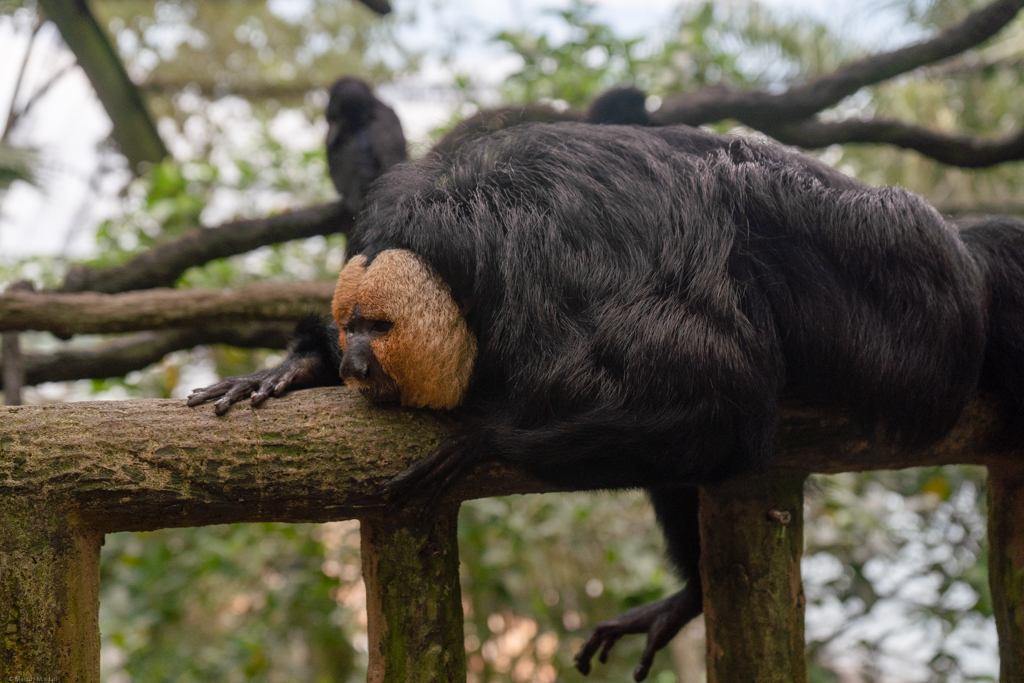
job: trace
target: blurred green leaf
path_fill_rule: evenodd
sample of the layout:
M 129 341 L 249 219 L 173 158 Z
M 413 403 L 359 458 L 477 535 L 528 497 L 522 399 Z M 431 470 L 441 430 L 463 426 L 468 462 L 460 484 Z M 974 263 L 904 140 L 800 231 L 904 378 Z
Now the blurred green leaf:
M 19 180 L 34 185 L 37 181 L 35 169 L 38 163 L 38 156 L 35 149 L 13 146 L 5 142 L 0 142 L 0 191 L 8 189 L 13 182 Z

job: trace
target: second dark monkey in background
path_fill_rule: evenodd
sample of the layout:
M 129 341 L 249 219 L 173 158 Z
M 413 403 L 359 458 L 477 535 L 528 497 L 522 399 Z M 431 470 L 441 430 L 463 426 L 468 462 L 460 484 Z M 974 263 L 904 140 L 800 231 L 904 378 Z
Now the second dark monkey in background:
M 367 84 L 356 77 L 343 77 L 332 86 L 326 116 L 329 127 L 327 138 L 327 157 L 331 178 L 347 209 L 355 214 L 362 208 L 366 191 L 370 183 L 391 166 L 407 158 L 406 141 L 398 118 L 392 109 L 375 97 Z

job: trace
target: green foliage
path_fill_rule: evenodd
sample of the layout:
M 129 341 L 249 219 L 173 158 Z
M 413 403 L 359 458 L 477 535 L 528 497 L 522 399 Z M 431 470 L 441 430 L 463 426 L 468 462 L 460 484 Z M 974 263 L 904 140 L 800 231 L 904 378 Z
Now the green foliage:
M 756 2 L 731 7 L 709 1 L 679 9 L 662 40 L 645 37 L 621 38 L 612 27 L 594 20 L 595 6 L 583 0 L 574 0 L 567 9 L 551 12 L 564 23 L 565 40 L 553 41 L 547 34 L 524 31 L 499 33 L 494 39 L 522 59 L 523 66 L 506 80 L 501 94 L 510 102 L 557 100 L 582 108 L 603 91 L 621 84 L 633 84 L 651 95 L 664 96 L 708 86 L 723 85 L 737 87 L 770 84 L 832 69 L 857 51 L 822 24 L 803 17 L 782 21 Z
M 175 94 L 188 86 L 212 97 L 230 91 L 256 100 L 273 98 L 280 102 L 302 103 L 309 90 L 327 87 L 340 74 L 356 74 L 377 82 L 388 80 L 397 72 L 416 67 L 416 56 L 397 43 L 393 36 L 394 16 L 384 21 L 356 1 L 344 0 L 321 0 L 311 3 L 286 3 L 262 2 L 214 3 L 184 0 L 155 3 L 144 0 L 97 0 L 91 4 L 99 20 L 111 32 L 130 71 L 143 75 L 157 93 Z M 167 113 L 176 106 L 172 97 L 158 97 L 154 104 L 159 112 Z
M 143 534 L 125 533 L 108 535 L 102 552 L 100 617 L 106 680 L 127 676 L 136 681 L 294 681 L 333 682 L 365 680 L 366 625 L 357 618 L 363 599 L 358 548 L 358 523 L 321 525 L 261 524 L 166 530 Z
M 215 187 L 218 170 L 207 162 L 189 162 L 180 164 L 172 160 L 166 160 L 149 168 L 147 173 L 134 181 L 127 190 L 122 213 L 103 222 L 96 231 L 96 240 L 100 255 L 86 264 L 98 268 L 109 267 L 126 261 L 136 254 L 149 250 L 159 244 L 181 236 L 190 230 L 200 226 L 200 215 L 206 206 Z
M 34 3 L 27 3 L 22 0 L 0 0 L 0 15 L 14 13 L 15 11 L 24 7 L 28 4 L 32 4 L 34 7 Z
M 12 183 L 18 180 L 32 184 L 36 184 L 36 177 L 35 168 L 37 164 L 37 159 L 35 150 L 11 146 L 8 142 L 0 141 L 0 193 L 9 188 Z
M 235 218 L 265 216 L 254 200 L 272 198 L 275 204 L 288 206 L 322 203 L 333 196 L 326 168 L 326 161 L 323 149 L 303 150 L 285 146 L 270 132 L 270 122 L 259 123 L 248 145 L 236 147 L 231 158 L 216 164 L 204 159 L 181 161 L 167 160 L 154 166 L 127 187 L 121 212 L 99 225 L 96 236 L 100 254 L 87 264 L 96 267 L 106 267 L 120 263 L 159 244 L 175 239 L 204 225 L 203 215 L 209 206 L 228 202 L 240 206 Z M 253 277 L 238 277 L 247 270 L 238 267 L 245 259 L 235 259 L 226 270 L 221 260 L 203 267 L 207 275 L 189 273 L 184 284 L 208 286 L 235 285 Z M 313 280 L 308 264 L 291 275 Z M 283 264 L 275 274 L 286 276 Z M 294 250 L 294 245 L 272 249 Z
M 633 607 L 665 596 L 679 587 L 662 559 L 662 542 L 645 495 L 636 492 L 616 494 L 549 494 L 469 501 L 461 507 L 459 535 L 462 583 L 466 610 L 467 655 L 471 682 L 518 680 L 554 681 L 556 675 L 572 676 L 572 658 L 593 625 Z M 606 665 L 596 664 L 588 681 L 627 681 L 645 644 L 643 636 L 621 639 Z M 675 681 L 668 652 L 657 657 L 651 679 L 665 673 Z
M 555 43 L 548 35 L 525 31 L 500 33 L 494 38 L 522 59 L 524 65 L 506 80 L 503 93 L 507 100 L 518 102 L 560 100 L 577 107 L 584 107 L 597 95 L 608 88 L 627 83 L 634 84 L 651 94 L 662 94 L 694 86 L 720 83 L 741 84 L 747 81 L 736 67 L 736 54 L 726 49 L 721 38 L 727 28 L 714 3 L 706 2 L 681 14 L 671 38 L 657 46 L 642 38 L 620 38 L 612 27 L 593 20 L 595 5 L 582 0 L 574 0 L 567 9 L 554 12 L 564 23 L 569 35 L 567 39 Z
M 985 0 L 929 0 L 925 2 L 909 2 L 905 0 L 889 0 L 888 4 L 905 13 L 908 23 L 920 24 L 923 28 L 934 29 L 943 28 L 961 20 L 969 13 L 982 7 L 989 3 Z
M 804 567 L 808 612 L 807 634 L 810 653 L 818 669 L 844 665 L 844 658 L 857 654 L 858 669 L 875 679 L 887 671 L 895 661 L 888 643 L 911 630 L 926 635 L 916 647 L 919 670 L 927 668 L 945 680 L 986 681 L 991 678 L 974 673 L 967 664 L 972 644 L 963 642 L 964 627 L 977 629 L 993 611 L 988 587 L 984 500 L 977 495 L 984 482 L 984 468 L 958 466 L 813 477 L 809 486 Z
M 506 94 L 509 100 L 528 102 L 549 99 L 561 99 L 575 106 L 583 106 L 598 92 L 621 82 L 635 79 L 641 60 L 636 56 L 640 39 L 619 39 L 610 26 L 590 20 L 594 6 L 581 0 L 574 0 L 568 9 L 555 12 L 571 30 L 571 36 L 564 42 L 553 44 L 547 36 L 525 31 L 516 32 L 504 31 L 495 36 L 497 41 L 506 45 L 524 61 L 522 68 L 506 80 Z

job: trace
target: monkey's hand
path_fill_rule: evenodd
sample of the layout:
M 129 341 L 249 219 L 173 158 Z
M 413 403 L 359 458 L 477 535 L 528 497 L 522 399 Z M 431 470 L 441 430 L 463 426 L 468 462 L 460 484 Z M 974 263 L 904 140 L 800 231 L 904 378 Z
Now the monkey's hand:
M 260 405 L 270 396 L 279 397 L 290 391 L 321 386 L 341 384 L 336 368 L 332 368 L 317 355 L 292 354 L 280 365 L 248 375 L 226 379 L 208 387 L 195 389 L 188 398 L 187 406 L 194 407 L 215 399 L 214 408 L 218 416 L 225 415 L 232 405 L 248 397 L 253 407 Z
M 684 589 L 665 599 L 632 609 L 611 620 L 597 624 L 591 636 L 575 655 L 576 668 L 585 676 L 590 673 L 592 656 L 600 649 L 599 662 L 606 663 L 610 650 L 624 634 L 648 633 L 647 645 L 633 673 L 634 680 L 639 682 L 646 678 L 653 663 L 655 653 L 662 648 L 691 620 L 702 612 L 702 597 L 699 582 L 690 580 Z

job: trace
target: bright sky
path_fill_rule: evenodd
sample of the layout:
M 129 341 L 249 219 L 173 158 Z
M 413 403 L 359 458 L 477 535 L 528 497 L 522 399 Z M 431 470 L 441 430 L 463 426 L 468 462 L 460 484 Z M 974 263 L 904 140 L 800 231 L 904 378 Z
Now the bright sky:
M 57 83 L 17 131 L 16 141 L 39 147 L 42 155 L 40 190 L 17 183 L 0 204 L 0 259 L 7 261 L 36 254 L 81 256 L 91 250 L 90 234 L 99 220 L 113 209 L 124 175 L 109 175 L 106 187 L 89 187 L 101 158 L 96 151 L 97 144 L 107 136 L 110 124 L 82 71 L 76 69 Z M 457 68 L 486 82 L 497 83 L 516 66 L 515 59 L 485 42 L 501 28 L 558 26 L 544 10 L 567 5 L 557 0 L 444 0 L 393 0 L 399 12 L 414 8 L 420 20 L 400 36 L 413 48 L 441 50 L 454 29 L 467 37 L 456 57 Z M 852 0 L 767 0 L 763 3 L 789 15 L 805 13 L 862 37 L 862 42 L 883 48 L 913 39 L 894 30 L 900 21 L 891 11 L 865 11 L 865 3 Z M 382 91 L 382 97 L 394 105 L 412 142 L 425 139 L 427 132 L 449 119 L 452 105 L 418 85 L 445 84 L 451 81 L 449 71 L 429 62 L 418 82 Z M 597 0 L 598 18 L 620 28 L 620 35 L 657 35 L 680 4 L 677 0 Z M 49 31 L 35 48 L 26 81 L 41 82 L 71 59 L 55 31 Z M 19 63 L 25 48 L 24 33 L 17 35 L 9 17 L 0 17 L 0 65 Z M 0 112 L 6 112 L 15 74 L 11 68 L 0 69 Z M 309 0 L 276 1 L 291 8 Z

